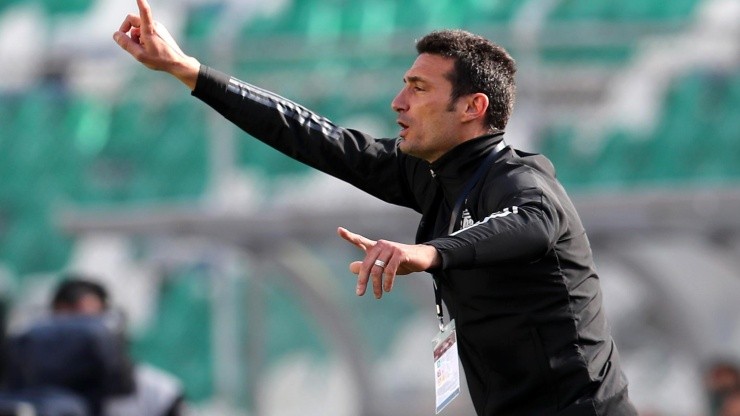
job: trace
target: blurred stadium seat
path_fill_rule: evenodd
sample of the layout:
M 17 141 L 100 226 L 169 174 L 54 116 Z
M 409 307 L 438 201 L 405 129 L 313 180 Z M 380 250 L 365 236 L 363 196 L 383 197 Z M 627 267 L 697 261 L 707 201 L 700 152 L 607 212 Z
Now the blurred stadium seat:
M 94 0 L 66 0 L 62 1 L 56 0 L 41 0 L 40 2 L 46 12 L 53 17 L 61 15 L 80 14 L 87 13 L 94 3 Z
M 197 270 L 176 270 L 162 288 L 155 320 L 144 333 L 139 336 L 132 347 L 132 353 L 135 358 L 148 362 L 173 374 L 183 382 L 189 400 L 198 401 L 208 398 L 213 392 L 213 363 L 211 339 L 213 321 L 207 276 Z
M 617 3 L 606 0 L 591 1 L 587 0 L 562 0 L 556 7 L 551 16 L 551 20 L 562 21 L 595 20 L 609 22 L 625 21 L 630 22 L 669 20 L 674 19 L 681 20 L 689 18 L 700 0 L 680 0 L 668 2 L 652 1 L 629 0 Z
M 614 132 L 606 137 L 591 137 L 591 141 L 601 143 L 598 153 L 579 157 L 584 151 L 576 148 L 573 141 L 576 133 L 565 127 L 550 130 L 542 139 L 542 152 L 550 157 L 555 165 L 563 182 L 568 186 L 598 188 L 607 184 L 624 187 L 654 185 L 711 184 L 726 183 L 740 179 L 736 165 L 740 163 L 738 117 L 731 115 L 739 108 L 733 85 L 737 84 L 740 73 L 724 73 L 713 71 L 698 71 L 684 76 L 673 81 L 663 101 L 663 111 L 654 129 L 645 135 L 627 130 Z

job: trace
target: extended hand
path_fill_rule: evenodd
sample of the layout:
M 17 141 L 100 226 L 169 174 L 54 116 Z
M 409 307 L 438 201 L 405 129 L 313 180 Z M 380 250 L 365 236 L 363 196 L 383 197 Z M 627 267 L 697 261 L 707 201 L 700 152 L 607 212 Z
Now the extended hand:
M 409 245 L 383 240 L 374 241 L 340 227 L 337 231 L 339 236 L 366 252 L 364 260 L 352 262 L 350 266 L 350 271 L 358 276 L 356 291 L 357 295 L 361 296 L 365 293 L 368 282 L 372 276 L 373 292 L 376 298 L 380 299 L 383 291 L 390 292 L 396 275 L 403 275 L 426 270 L 439 265 L 441 260 L 438 252 L 434 247 L 427 245 Z M 386 265 L 381 267 L 376 261 Z
M 195 88 L 200 64 L 197 60 L 184 54 L 173 38 L 164 26 L 153 20 L 151 9 L 146 0 L 137 0 L 140 15 L 129 14 L 113 36 L 114 40 L 125 50 L 148 68 L 168 72 L 187 85 L 191 90 Z

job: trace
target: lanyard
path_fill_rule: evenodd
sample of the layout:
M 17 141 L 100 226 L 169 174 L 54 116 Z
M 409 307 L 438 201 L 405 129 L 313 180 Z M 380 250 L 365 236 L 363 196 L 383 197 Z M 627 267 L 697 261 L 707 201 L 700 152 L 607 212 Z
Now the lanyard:
M 458 197 L 451 213 L 448 229 L 448 235 L 453 233 L 461 209 L 470 192 L 474 188 L 493 161 L 507 146 L 503 139 L 497 143 L 479 166 L 475 173 L 468 181 Z M 440 330 L 444 329 L 444 316 L 442 306 L 441 292 L 434 279 L 433 284 L 437 315 L 439 320 Z

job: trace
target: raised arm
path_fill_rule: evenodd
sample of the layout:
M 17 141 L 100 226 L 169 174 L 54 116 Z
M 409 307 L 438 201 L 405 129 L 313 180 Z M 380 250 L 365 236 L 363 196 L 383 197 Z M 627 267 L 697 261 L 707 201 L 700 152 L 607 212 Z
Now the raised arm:
M 115 41 L 138 61 L 151 69 L 167 72 L 185 84 L 190 90 L 194 90 L 196 83 L 200 66 L 200 62 L 196 59 L 185 54 L 164 26 L 154 20 L 152 14 L 150 6 L 146 0 L 137 0 L 139 15 L 129 14 L 119 28 L 113 35 Z
M 396 140 L 381 140 L 359 131 L 344 128 L 297 103 L 208 67 L 183 52 L 166 29 L 154 20 L 147 0 L 137 0 L 139 15 L 129 14 L 113 37 L 123 49 L 148 68 L 169 73 L 189 87 L 192 95 L 203 101 L 241 129 L 279 151 L 296 160 L 351 184 L 387 202 L 418 210 L 418 202 L 408 186 L 408 177 L 421 171 L 419 160 L 410 160 L 398 150 Z

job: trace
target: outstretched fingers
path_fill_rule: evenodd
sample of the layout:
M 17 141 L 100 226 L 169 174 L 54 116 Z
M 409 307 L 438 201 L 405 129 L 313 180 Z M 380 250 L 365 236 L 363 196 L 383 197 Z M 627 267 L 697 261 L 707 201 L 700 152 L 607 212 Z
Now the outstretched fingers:
M 375 249 L 368 251 L 366 256 L 362 263 L 361 271 L 359 277 L 367 276 L 363 279 L 365 283 L 370 280 L 372 281 L 373 295 L 378 299 L 382 298 L 383 289 L 383 282 L 388 259 L 384 257 L 382 253 Z
M 356 294 L 360 296 L 364 295 L 369 284 L 372 284 L 372 289 L 376 298 L 381 299 L 383 292 L 391 292 L 395 278 L 398 273 L 405 274 L 409 272 L 404 265 L 408 260 L 407 245 L 385 240 L 372 240 L 341 227 L 336 230 L 339 236 L 365 252 L 365 258 L 361 261 L 355 261 L 351 263 L 349 268 L 352 273 L 357 275 Z
M 391 260 L 387 262 L 377 257 L 377 253 L 369 253 L 363 261 L 355 261 L 350 264 L 350 271 L 357 276 L 356 295 L 363 296 L 366 292 L 368 286 L 371 282 L 374 296 L 378 299 L 382 298 L 382 294 L 384 287 L 388 293 L 392 285 L 392 281 L 394 277 L 394 273 L 387 271 L 390 268 Z
M 384 292 L 390 292 L 392 288 L 394 280 L 403 258 L 403 255 L 394 247 L 394 243 L 383 240 L 378 240 L 371 249 L 367 250 L 364 260 L 357 266 L 358 274 L 358 294 L 364 293 L 366 286 L 371 281 L 373 293 L 377 299 L 381 298 Z
M 389 292 L 392 290 L 394 281 L 398 270 L 401 264 L 401 256 L 394 256 L 388 261 L 384 271 L 383 289 L 385 292 Z

